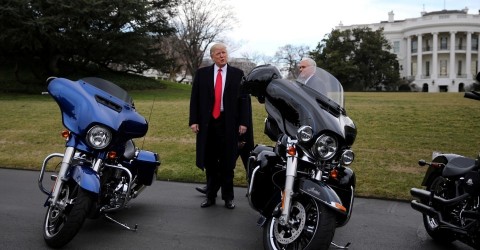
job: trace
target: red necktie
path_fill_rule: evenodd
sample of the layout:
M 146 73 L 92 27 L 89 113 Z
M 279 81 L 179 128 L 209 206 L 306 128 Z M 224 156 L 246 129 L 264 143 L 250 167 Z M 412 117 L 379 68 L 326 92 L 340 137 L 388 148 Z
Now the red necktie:
M 212 114 L 215 119 L 217 119 L 220 115 L 221 110 L 222 90 L 222 76 L 221 72 L 222 70 L 221 67 L 218 71 L 215 84 L 215 100 Z

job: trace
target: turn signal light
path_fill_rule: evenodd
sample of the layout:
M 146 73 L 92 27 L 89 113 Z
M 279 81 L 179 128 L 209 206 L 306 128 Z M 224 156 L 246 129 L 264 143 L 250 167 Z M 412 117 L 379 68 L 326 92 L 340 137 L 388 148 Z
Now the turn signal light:
M 335 202 L 335 207 L 343 212 L 346 212 L 347 210 L 342 204 L 336 203 Z
M 337 179 L 338 177 L 338 171 L 335 169 L 333 169 L 330 173 L 330 177 L 334 179 Z
M 110 159 L 115 159 L 117 157 L 117 153 L 115 151 L 111 151 L 107 153 L 109 154 L 106 156 Z
M 296 148 L 292 146 L 290 146 L 287 151 L 288 154 L 292 156 L 294 156 L 296 153 Z
M 70 136 L 70 131 L 69 130 L 65 130 L 61 132 L 61 136 L 65 139 L 68 139 Z

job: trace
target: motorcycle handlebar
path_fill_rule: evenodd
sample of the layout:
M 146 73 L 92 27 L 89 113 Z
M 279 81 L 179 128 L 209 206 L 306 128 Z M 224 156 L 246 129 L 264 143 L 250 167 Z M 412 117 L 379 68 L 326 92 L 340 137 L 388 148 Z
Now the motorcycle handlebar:
M 464 95 L 465 99 L 466 98 L 477 100 L 480 100 L 480 93 L 475 91 L 470 91 L 472 92 L 466 92 Z

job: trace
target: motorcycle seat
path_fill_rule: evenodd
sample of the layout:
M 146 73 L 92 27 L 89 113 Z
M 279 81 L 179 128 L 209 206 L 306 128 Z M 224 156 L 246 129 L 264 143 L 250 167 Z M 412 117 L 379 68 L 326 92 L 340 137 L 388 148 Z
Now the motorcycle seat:
M 460 156 L 450 160 L 446 165 L 443 171 L 443 175 L 447 177 L 451 177 L 456 176 L 463 175 L 475 169 L 476 168 L 475 159 Z

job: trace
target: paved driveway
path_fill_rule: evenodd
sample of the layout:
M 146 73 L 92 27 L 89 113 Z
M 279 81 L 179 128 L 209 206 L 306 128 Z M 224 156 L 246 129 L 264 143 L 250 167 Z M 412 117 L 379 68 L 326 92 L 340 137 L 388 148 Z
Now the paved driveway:
M 263 249 L 262 238 L 262 229 L 256 226 L 258 214 L 249 207 L 245 194 L 245 188 L 235 188 L 237 207 L 233 210 L 226 209 L 220 201 L 215 207 L 200 208 L 203 197 L 194 190 L 195 184 L 157 181 L 135 200 L 130 203 L 131 207 L 112 215 L 116 219 L 131 226 L 138 223 L 138 232 L 131 232 L 123 229 L 117 225 L 103 219 L 88 220 L 77 236 L 67 245 L 66 249 L 143 249 L 206 250 Z M 356 198 L 354 205 L 353 215 L 349 223 L 344 227 L 337 229 L 334 241 L 341 245 L 351 241 L 350 249 L 386 249 L 390 250 L 397 249 L 446 249 L 471 249 L 462 243 L 445 246 L 439 246 L 430 240 L 423 227 L 420 214 L 410 208 L 409 203 L 383 200 Z M 37 187 L 38 172 L 18 170 L 0 169 L 0 219 L 1 223 L 0 238 L 0 249 L 48 249 L 43 241 L 42 230 L 43 218 L 46 210 L 43 206 L 46 197 Z

